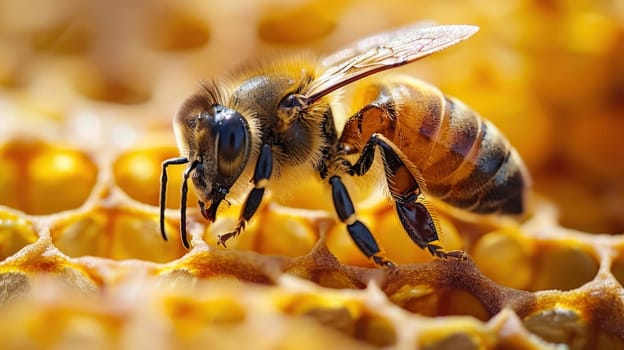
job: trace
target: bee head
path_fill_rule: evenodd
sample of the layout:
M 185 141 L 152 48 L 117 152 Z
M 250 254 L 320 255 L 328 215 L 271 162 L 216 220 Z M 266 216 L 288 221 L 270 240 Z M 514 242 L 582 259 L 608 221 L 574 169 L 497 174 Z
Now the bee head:
M 196 164 L 191 177 L 200 200 L 210 204 L 202 213 L 209 220 L 214 221 L 218 207 L 224 199 L 245 168 L 251 153 L 251 131 L 247 120 L 237 111 L 218 103 L 214 103 L 204 98 L 191 97 L 181 109 L 176 118 L 175 127 L 179 148 L 188 158 L 191 162 Z

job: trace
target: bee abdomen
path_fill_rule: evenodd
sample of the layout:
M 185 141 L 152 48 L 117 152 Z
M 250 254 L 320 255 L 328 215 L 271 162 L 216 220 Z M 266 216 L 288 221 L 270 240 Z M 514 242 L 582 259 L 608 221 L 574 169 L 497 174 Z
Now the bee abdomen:
M 445 120 L 446 126 L 436 141 L 427 164 L 421 169 L 431 194 L 454 206 L 479 213 L 502 213 L 515 214 L 522 213 L 524 209 L 524 194 L 529 181 L 524 165 L 515 150 L 493 124 L 482 118 L 462 103 L 446 97 Z
M 422 176 L 427 192 L 456 207 L 479 213 L 521 213 L 525 206 L 524 195 L 529 186 L 530 180 L 524 165 L 517 153 L 495 126 L 458 100 L 444 96 L 440 90 L 424 82 L 404 76 L 396 76 L 381 83 L 360 86 L 359 91 L 364 106 L 347 121 L 340 139 L 340 143 L 353 145 L 360 150 L 373 133 L 380 133 L 393 142 L 412 163 Z

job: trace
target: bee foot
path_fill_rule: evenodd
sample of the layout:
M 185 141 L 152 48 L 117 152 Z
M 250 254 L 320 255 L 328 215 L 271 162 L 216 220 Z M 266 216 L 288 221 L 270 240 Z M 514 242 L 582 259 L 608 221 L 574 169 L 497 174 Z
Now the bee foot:
M 220 245 L 224 247 L 225 248 L 227 248 L 226 243 L 228 240 L 236 235 L 236 232 L 229 232 L 229 233 L 222 235 L 218 235 L 217 245 Z
M 376 255 L 372 257 L 372 259 L 376 265 L 384 267 L 391 270 L 397 267 L 396 266 L 392 261 L 391 261 L 383 257 Z
M 468 258 L 465 252 L 460 250 L 452 250 L 445 253 L 448 259 L 449 258 L 455 259 L 459 261 L 464 261 Z
M 468 259 L 464 251 L 458 250 L 444 251 L 441 246 L 430 244 L 426 246 L 426 247 L 430 254 L 436 257 L 443 259 L 449 259 L 449 258 L 461 261 Z
M 217 245 L 220 245 L 227 249 L 226 243 L 229 239 L 237 237 L 244 228 L 245 224 L 243 220 L 242 222 L 240 222 L 238 226 L 232 231 L 222 235 L 218 235 Z

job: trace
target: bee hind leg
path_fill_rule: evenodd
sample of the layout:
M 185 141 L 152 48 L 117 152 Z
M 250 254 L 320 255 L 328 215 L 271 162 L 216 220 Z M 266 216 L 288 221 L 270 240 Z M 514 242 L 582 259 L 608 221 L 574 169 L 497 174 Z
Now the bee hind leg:
M 368 228 L 361 221 L 357 219 L 352 201 L 340 177 L 336 176 L 332 176 L 328 181 L 332 187 L 332 194 L 334 206 L 338 216 L 341 221 L 346 224 L 348 232 L 354 242 L 360 251 L 377 265 L 389 268 L 394 268 L 395 264 L 383 256 L 375 239 Z
M 439 239 L 435 223 L 429 209 L 421 202 L 416 198 L 404 197 L 406 198 L 395 199 L 396 209 L 401 223 L 411 240 L 415 243 L 422 249 L 426 249 L 431 255 L 444 259 L 451 258 L 461 260 L 465 260 L 465 252 L 458 250 L 444 251 L 441 246 L 430 243 Z
M 218 236 L 217 245 L 221 245 L 225 247 L 228 240 L 237 236 L 241 233 L 244 228 L 246 223 L 251 219 L 256 212 L 261 202 L 265 192 L 265 189 L 271 176 L 273 165 L 273 158 L 271 149 L 269 145 L 263 145 L 255 167 L 254 174 L 252 180 L 254 187 L 248 195 L 241 210 L 239 221 L 234 230 L 225 234 Z
M 354 175 L 363 175 L 369 170 L 373 162 L 376 146 L 380 149 L 383 161 L 388 187 L 395 203 L 398 216 L 403 227 L 411 240 L 421 248 L 427 250 L 434 256 L 441 258 L 451 258 L 461 260 L 465 258 L 464 252 L 456 250 L 452 251 L 445 251 L 440 246 L 430 243 L 439 240 L 435 223 L 430 211 L 422 201 L 421 187 L 419 183 L 420 179 L 414 174 L 415 169 L 406 165 L 408 161 L 404 159 L 400 150 L 390 141 L 380 134 L 373 134 L 362 149 L 359 159 L 350 168 L 350 173 Z

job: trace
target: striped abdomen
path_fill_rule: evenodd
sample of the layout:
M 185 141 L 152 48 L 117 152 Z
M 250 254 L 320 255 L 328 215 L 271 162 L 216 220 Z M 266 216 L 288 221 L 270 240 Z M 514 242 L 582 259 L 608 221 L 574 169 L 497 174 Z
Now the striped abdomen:
M 381 133 L 393 142 L 414 165 L 419 170 L 427 188 L 428 193 L 454 206 L 479 213 L 492 213 L 496 212 L 514 214 L 523 212 L 525 193 L 530 183 L 530 178 L 521 159 L 515 150 L 493 124 L 482 118 L 458 100 L 446 97 L 436 88 L 419 80 L 402 76 L 397 76 L 378 84 L 360 85 L 355 95 L 359 106 L 366 106 L 347 121 L 340 142 L 361 147 L 373 133 Z

